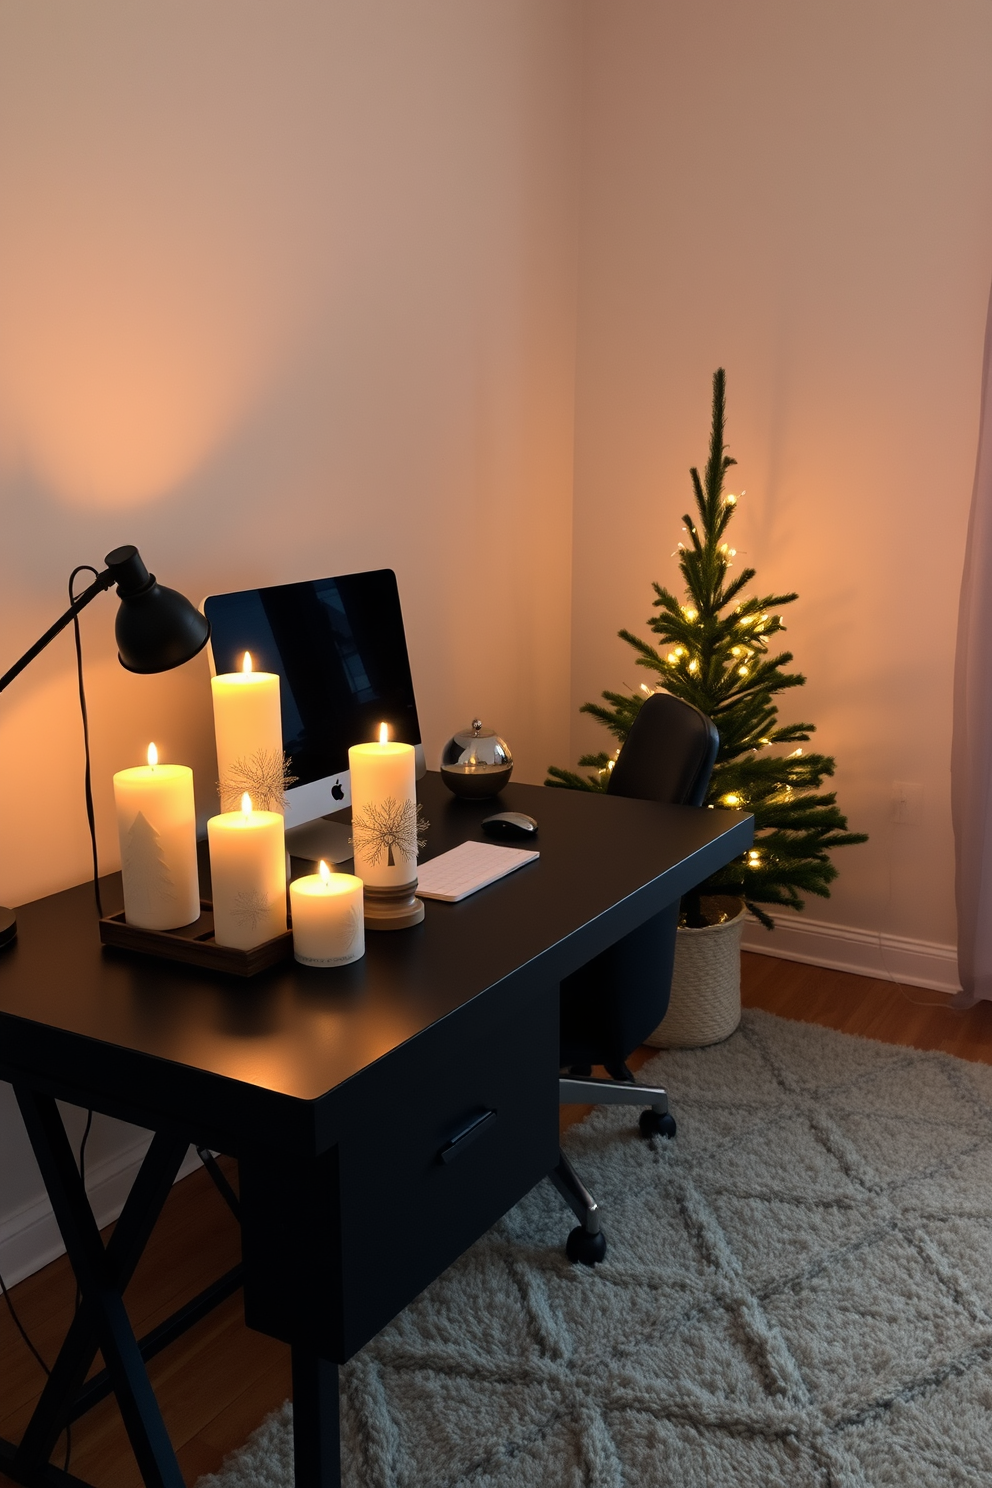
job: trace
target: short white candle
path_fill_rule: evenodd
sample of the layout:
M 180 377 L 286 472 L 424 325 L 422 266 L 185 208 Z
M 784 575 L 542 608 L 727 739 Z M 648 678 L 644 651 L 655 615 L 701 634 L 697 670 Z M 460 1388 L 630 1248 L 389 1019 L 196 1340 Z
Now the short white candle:
M 148 745 L 147 765 L 116 772 L 113 780 L 121 858 L 125 918 L 128 924 L 151 930 L 173 929 L 193 923 L 201 914 L 196 855 L 193 774 L 187 766 L 158 764 L 155 744 Z
M 243 793 L 249 790 L 260 809 L 274 807 L 279 801 L 283 775 L 283 746 L 280 704 L 280 680 L 278 675 L 254 671 L 250 652 L 244 652 L 242 671 L 214 676 L 211 683 L 221 811 L 237 811 Z
M 326 862 L 321 860 L 318 873 L 295 879 L 290 885 L 290 896 L 295 959 L 305 965 L 327 967 L 349 964 L 361 958 L 365 953 L 363 889 L 362 880 L 352 875 L 330 871 Z
M 286 903 L 286 859 L 284 821 L 280 813 L 253 810 L 250 797 L 244 793 L 240 810 L 212 817 L 207 824 L 211 872 L 215 941 L 220 945 L 248 950 L 285 932 L 287 928 Z
M 349 750 L 355 871 L 370 886 L 385 887 L 415 882 L 417 853 L 415 751 L 412 745 L 388 742 L 387 724 L 381 724 L 379 742 L 352 746 Z

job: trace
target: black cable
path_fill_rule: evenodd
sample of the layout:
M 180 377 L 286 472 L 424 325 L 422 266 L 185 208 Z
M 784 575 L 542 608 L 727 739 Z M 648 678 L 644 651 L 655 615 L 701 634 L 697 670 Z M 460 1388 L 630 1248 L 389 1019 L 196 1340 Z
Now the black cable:
M 86 1194 L 86 1178 L 85 1174 L 86 1162 L 86 1148 L 92 1127 L 94 1111 L 90 1108 L 87 1112 L 87 1117 L 80 1143 L 78 1165 L 84 1198 Z M 78 1313 L 81 1302 L 81 1291 L 77 1280 L 74 1316 Z
M 94 892 L 99 918 L 104 917 L 99 880 L 99 866 L 92 787 L 88 716 L 85 694 L 80 626 L 78 615 L 74 613 L 72 619 L 76 651 L 78 687 L 84 742 L 84 785 L 86 810 L 91 843 Z M 69 579 L 68 588 L 70 603 L 75 599 L 73 588 L 76 577 L 81 572 L 88 571 L 98 577 L 98 571 L 90 565 L 81 565 L 74 569 Z
M 87 1117 L 80 1143 L 78 1165 L 84 1197 L 86 1192 L 86 1178 L 85 1174 L 86 1162 L 86 1148 L 92 1127 L 94 1111 L 90 1108 L 87 1112 Z M 81 1291 L 77 1280 L 74 1316 L 78 1313 L 81 1302 Z
M 88 715 L 85 693 L 81 637 L 78 614 L 72 614 L 77 667 L 77 679 L 84 744 L 84 792 L 92 855 L 94 894 L 99 917 L 104 914 L 99 882 L 99 866 L 92 787 Z M 0 1290 L 12 1319 L 25 1344 L 48 1378 L 50 1369 L 30 1338 L 17 1313 L 2 1275 L 0 1275 Z M 93 1111 L 88 1109 L 86 1122 L 80 1144 L 79 1157 L 80 1177 L 85 1191 L 85 1168 L 86 1148 L 93 1121 Z M 89 572 L 98 578 L 98 571 L 90 565 L 81 565 L 73 570 L 68 582 L 68 592 L 70 604 L 75 602 L 74 584 L 79 572 Z M 65 1428 L 66 1446 L 63 1471 L 68 1472 L 72 1447 L 71 1426 L 68 1422 Z M 77 1279 L 74 1309 L 74 1319 L 78 1314 L 81 1303 L 81 1293 Z
M 0 1291 L 13 1322 L 24 1343 L 46 1376 L 50 1377 L 51 1371 L 41 1354 L 31 1339 L 15 1308 L 2 1274 L 0 1274 Z M 94 1113 L 91 1108 L 87 1113 L 87 1118 L 80 1144 L 78 1164 L 82 1183 L 85 1190 L 85 1171 L 86 1147 L 92 1126 Z M 66 1448 L 64 1457 L 63 1472 L 68 1473 L 72 1448 L 71 1423 L 67 1423 L 65 1427 Z M 74 1319 L 78 1313 L 81 1302 L 81 1294 L 77 1280 Z
M 92 1127 L 94 1113 L 91 1108 L 87 1112 L 87 1118 L 80 1143 L 79 1160 L 78 1165 L 82 1184 L 85 1191 L 85 1177 L 86 1147 Z
M 89 1108 L 83 1133 L 80 1142 L 78 1165 L 82 1187 L 85 1195 L 86 1148 L 93 1122 L 94 1111 Z M 72 1450 L 72 1429 L 71 1422 L 67 1422 L 65 1428 L 65 1436 L 66 1442 L 63 1466 L 63 1472 L 68 1474 Z M 82 1298 L 79 1284 L 77 1280 L 73 1320 L 78 1316 Z
M 2 1275 L 0 1275 L 0 1290 L 14 1324 L 27 1347 L 47 1377 L 52 1372 L 30 1338 L 17 1313 Z

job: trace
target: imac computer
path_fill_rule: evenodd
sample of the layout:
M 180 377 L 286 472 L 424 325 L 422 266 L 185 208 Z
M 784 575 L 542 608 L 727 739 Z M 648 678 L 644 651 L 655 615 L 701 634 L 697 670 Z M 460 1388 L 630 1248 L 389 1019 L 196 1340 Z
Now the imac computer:
M 341 862 L 352 856 L 348 828 L 323 818 L 351 804 L 348 746 L 377 739 L 380 723 L 388 724 L 390 739 L 416 746 L 418 778 L 424 773 L 425 765 L 396 578 L 392 570 L 381 570 L 209 596 L 202 606 L 211 627 L 209 660 L 214 674 L 241 670 L 244 653 L 250 651 L 254 670 L 279 674 L 283 741 L 294 783 L 286 792 L 287 847 L 294 856 Z

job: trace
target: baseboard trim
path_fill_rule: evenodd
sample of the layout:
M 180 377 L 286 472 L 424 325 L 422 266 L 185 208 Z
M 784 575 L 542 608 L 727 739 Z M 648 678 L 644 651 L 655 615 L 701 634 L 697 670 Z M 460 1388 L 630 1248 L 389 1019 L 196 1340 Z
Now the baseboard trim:
M 41 1269 L 65 1252 L 65 1245 L 46 1194 L 4 1218 L 0 1225 L 0 1271 L 7 1286 L 12 1286 Z M 93 1211 L 101 1228 L 119 1216 L 150 1141 L 146 1134 L 126 1148 L 103 1159 L 87 1171 L 87 1189 Z M 177 1181 L 201 1165 L 195 1149 L 191 1147 L 177 1176 Z
M 750 917 L 743 931 L 743 948 L 757 953 L 949 993 L 959 992 L 956 948 L 952 946 L 828 923 L 786 913 L 773 916 L 776 928 L 771 933 Z

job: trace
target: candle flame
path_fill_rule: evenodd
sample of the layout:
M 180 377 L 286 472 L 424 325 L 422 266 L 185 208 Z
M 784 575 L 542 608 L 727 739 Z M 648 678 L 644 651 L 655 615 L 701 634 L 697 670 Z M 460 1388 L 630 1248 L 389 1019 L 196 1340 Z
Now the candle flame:
M 253 670 L 252 658 L 250 652 L 246 651 L 243 658 L 242 670 L 244 674 L 251 674 Z
M 320 860 L 319 865 L 319 873 L 322 880 L 325 884 L 329 882 L 332 876 L 332 871 L 328 864 L 325 860 Z
M 380 725 L 379 734 L 379 741 L 380 745 L 384 745 L 389 742 L 389 737 L 388 726 L 386 722 L 382 722 Z
M 150 767 L 154 768 L 158 762 L 158 752 L 154 743 L 150 743 L 147 752 L 147 762 Z
M 241 807 L 243 815 L 247 817 L 251 815 L 253 811 L 253 806 L 251 798 L 246 791 L 241 798 Z

